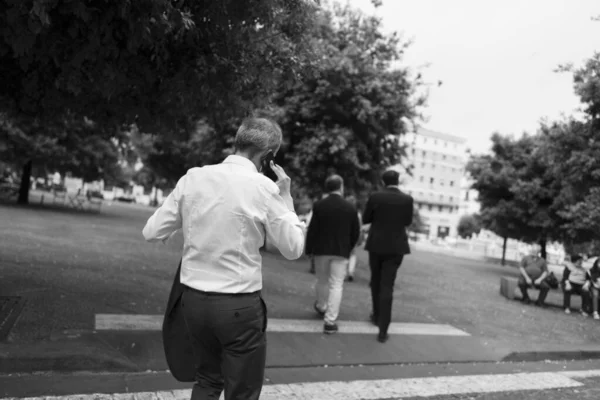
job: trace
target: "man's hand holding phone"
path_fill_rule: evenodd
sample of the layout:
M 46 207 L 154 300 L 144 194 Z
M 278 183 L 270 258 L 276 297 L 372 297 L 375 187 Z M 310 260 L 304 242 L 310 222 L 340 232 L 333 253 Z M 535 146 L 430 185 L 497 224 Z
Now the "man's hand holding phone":
M 271 169 L 277 177 L 277 181 L 275 182 L 279 188 L 280 194 L 286 203 L 286 204 L 291 211 L 295 211 L 294 210 L 293 200 L 291 194 L 291 179 L 285 172 L 282 167 L 276 164 L 271 160 L 269 165 Z

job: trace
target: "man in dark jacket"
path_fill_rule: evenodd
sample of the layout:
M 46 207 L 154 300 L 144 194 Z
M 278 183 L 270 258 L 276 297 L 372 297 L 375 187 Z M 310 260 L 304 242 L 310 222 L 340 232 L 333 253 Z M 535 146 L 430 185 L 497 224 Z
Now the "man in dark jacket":
M 342 298 L 343 286 L 346 275 L 351 252 L 358 242 L 360 229 L 356 208 L 349 202 L 343 198 L 343 179 L 336 174 L 326 179 L 325 186 L 328 196 L 313 205 L 313 214 L 308 230 L 305 250 L 306 254 L 314 256 L 317 277 L 315 310 L 324 318 L 324 333 L 331 334 L 338 332 L 338 327 L 336 323 Z
M 379 327 L 378 340 L 383 343 L 387 341 L 389 337 L 387 332 L 391 321 L 391 315 L 394 285 L 397 273 L 405 254 L 410 254 L 410 251 L 406 229 L 412 222 L 413 212 L 413 198 L 398 189 L 399 179 L 399 173 L 392 170 L 387 170 L 382 177 L 385 189 L 372 195 L 368 200 L 363 217 L 363 224 L 371 224 L 365 249 L 369 252 L 369 259 L 371 271 L 371 288 L 373 312 L 370 320 Z

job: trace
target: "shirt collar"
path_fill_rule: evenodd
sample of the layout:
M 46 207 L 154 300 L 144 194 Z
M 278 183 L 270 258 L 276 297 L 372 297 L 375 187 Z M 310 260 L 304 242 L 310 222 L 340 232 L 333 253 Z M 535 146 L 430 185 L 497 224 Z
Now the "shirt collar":
M 222 163 L 233 164 L 240 166 L 250 169 L 255 172 L 259 172 L 253 162 L 246 158 L 238 155 L 229 155 Z

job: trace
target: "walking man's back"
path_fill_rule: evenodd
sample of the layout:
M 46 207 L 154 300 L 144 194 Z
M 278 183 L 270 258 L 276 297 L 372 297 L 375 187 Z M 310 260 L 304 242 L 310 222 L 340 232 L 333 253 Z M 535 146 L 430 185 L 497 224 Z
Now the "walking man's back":
M 301 257 L 305 240 L 303 226 L 295 213 L 290 192 L 290 179 L 280 167 L 270 162 L 270 166 L 278 177 L 277 184 L 258 172 L 267 167 L 265 161 L 279 150 L 282 134 L 277 124 L 263 119 L 247 119 L 240 127 L 236 136 L 236 154 L 228 157 L 223 163 L 189 170 L 163 204 L 148 221 L 142 233 L 148 241 L 165 241 L 177 229 L 183 229 L 184 243 L 180 279 L 186 289 L 181 298 L 184 318 L 193 343 L 197 380 L 192 392 L 192 400 L 217 400 L 224 388 L 226 400 L 255 400 L 259 398 L 263 382 L 266 354 L 266 307 L 261 295 L 262 284 L 261 257 L 259 250 L 266 242 L 274 245 L 288 260 Z
M 413 209 L 413 198 L 398 189 L 399 177 L 398 172 L 390 170 L 384 173 L 382 178 L 385 185 L 385 189 L 372 195 L 368 200 L 363 217 L 363 224 L 371 224 L 365 249 L 369 252 L 369 260 L 371 272 L 371 290 L 373 311 L 371 317 L 372 322 L 379 327 L 378 341 L 384 342 L 389 338 L 387 333 L 391 320 L 394 285 L 398 269 L 401 265 L 405 254 L 411 254 L 406 229 L 412 223 Z
M 325 184 L 328 196 L 320 201 L 316 202 L 313 208 L 313 215 L 307 232 L 306 253 L 314 256 L 317 279 L 316 290 L 317 299 L 314 305 L 315 310 L 324 318 L 324 332 L 328 334 L 336 333 L 338 329 L 336 322 L 339 312 L 342 297 L 344 281 L 348 270 L 349 257 L 359 238 L 360 226 L 357 216 L 356 208 L 349 202 L 343 198 L 343 179 L 337 175 L 333 175 L 326 180 Z

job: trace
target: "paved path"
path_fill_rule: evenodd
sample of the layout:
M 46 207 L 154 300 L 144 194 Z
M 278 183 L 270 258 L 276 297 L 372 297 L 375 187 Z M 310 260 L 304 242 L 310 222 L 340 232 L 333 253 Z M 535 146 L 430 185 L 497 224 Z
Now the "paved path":
M 579 394 L 592 391 L 598 393 L 600 369 L 585 369 L 589 364 L 572 365 L 572 370 L 568 364 L 543 366 L 532 364 L 523 366 L 516 365 L 493 367 L 489 366 L 481 368 L 480 373 L 468 373 L 470 366 L 446 366 L 447 370 L 443 371 L 440 367 L 429 369 L 438 376 L 419 376 L 419 371 L 405 371 L 397 370 L 401 377 L 381 379 L 342 379 L 323 381 L 284 383 L 268 383 L 264 386 L 261 400 L 299 400 L 370 399 L 374 400 L 389 399 L 431 398 L 440 399 L 472 398 L 481 399 L 531 399 L 553 398 L 558 399 L 557 394 Z M 78 392 L 52 396 L 47 395 L 26 397 L 31 400 L 59 400 L 177 400 L 190 398 L 191 389 L 183 389 L 180 383 L 173 389 L 139 391 L 140 389 L 153 378 L 149 376 L 131 380 L 132 385 L 121 390 L 114 391 L 114 377 L 70 376 L 72 388 L 76 388 L 78 379 L 85 388 Z M 10 380 L 0 377 L 0 382 L 7 387 L 15 387 L 20 378 Z M 64 377 L 56 377 L 54 388 L 47 393 L 61 390 L 61 383 L 65 386 Z M 1 400 L 24 398 L 12 395 Z M 106 388 L 101 388 L 103 380 L 106 384 Z M 411 372 L 417 376 L 410 376 Z

